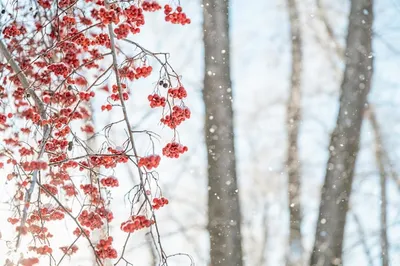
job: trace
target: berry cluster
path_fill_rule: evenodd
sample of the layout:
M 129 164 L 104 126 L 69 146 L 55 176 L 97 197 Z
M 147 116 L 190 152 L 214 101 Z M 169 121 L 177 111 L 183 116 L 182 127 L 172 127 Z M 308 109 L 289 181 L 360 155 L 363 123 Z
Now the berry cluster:
M 50 139 L 52 140 L 48 140 L 45 145 L 45 150 L 47 151 L 54 152 L 58 150 L 64 150 L 66 149 L 68 145 L 68 141 L 66 140 Z
M 104 110 L 111 111 L 112 109 L 112 105 L 110 104 L 105 104 L 107 105 L 102 105 L 101 108 L 102 111 L 106 111 Z
M 91 43 L 93 45 L 101 45 L 107 47 L 105 48 L 110 48 L 111 46 L 110 39 L 108 35 L 103 33 L 101 33 L 99 34 L 94 36 L 94 37 Z
M 117 254 L 116 250 L 112 247 L 112 243 L 113 239 L 111 236 L 106 239 L 101 239 L 97 245 L 96 246 L 96 254 L 99 258 L 103 259 L 110 258 L 108 259 L 113 259 L 117 258 Z
M 172 88 L 168 90 L 168 93 L 171 97 L 175 98 L 182 99 L 187 97 L 187 93 L 184 87 L 182 86 L 179 87 L 174 89 Z
M 152 207 L 157 210 L 158 209 L 169 203 L 168 199 L 167 199 L 163 197 L 159 198 L 155 198 L 153 199 L 153 203 Z
M 153 2 L 145 1 L 142 3 L 142 7 L 144 11 L 150 12 L 154 12 L 160 10 L 162 8 L 157 2 Z
M 108 210 L 103 206 L 103 207 L 98 208 L 96 209 L 96 213 L 101 217 L 105 219 L 110 223 L 113 219 L 114 217 L 112 212 Z
M 79 92 L 79 99 L 82 101 L 90 101 L 90 98 L 95 96 L 95 94 L 92 90 L 91 92 Z
M 25 259 L 20 259 L 18 263 L 19 265 L 24 266 L 32 266 L 39 263 L 39 259 L 37 258 L 27 258 Z M 12 265 L 14 264 L 9 264 Z
M 30 162 L 24 162 L 22 163 L 22 167 L 25 171 L 42 170 L 46 170 L 48 168 L 48 164 L 46 162 L 40 161 L 32 161 Z
M 128 162 L 129 158 L 125 155 L 121 155 L 119 156 L 91 156 L 90 159 L 92 166 L 97 166 L 95 167 L 103 166 L 108 169 L 116 167 L 117 163 L 124 163 Z
M 24 147 L 23 147 L 19 149 L 19 152 L 21 156 L 29 156 L 34 154 L 34 152 L 33 148 L 28 149 Z
M 55 136 L 58 137 L 63 137 L 67 136 L 70 132 L 70 128 L 69 126 L 65 126 L 64 128 L 54 133 Z
M 144 78 L 148 77 L 151 73 L 153 69 L 152 68 L 151 66 L 142 66 L 144 67 L 139 67 L 135 68 L 135 73 L 136 71 L 135 78 L 137 79 L 142 78 L 140 77 Z
M 145 21 L 143 13 L 143 9 L 141 8 L 136 7 L 135 5 L 132 5 L 128 8 L 124 9 L 124 13 L 126 17 L 128 23 L 134 27 L 139 27 L 144 25 L 145 23 Z
M 127 37 L 130 32 L 131 32 L 134 34 L 136 34 L 140 32 L 140 29 L 138 28 L 134 28 L 129 25 L 130 24 L 124 23 L 122 24 L 121 24 L 116 28 L 114 29 L 114 33 L 115 33 L 118 39 L 122 39 Z
M 3 33 L 5 39 L 10 39 L 10 38 L 18 36 L 26 33 L 26 31 L 25 27 L 21 26 L 18 27 L 16 24 L 17 23 L 12 23 L 12 24 L 4 28 Z
M 100 193 L 97 187 L 96 187 L 91 184 L 85 184 L 87 185 L 82 185 L 79 187 L 83 190 L 84 194 L 89 196 L 92 204 L 98 204 L 103 203 L 103 201 L 101 197 L 100 198 Z
M 119 185 L 119 184 L 118 180 L 114 177 L 110 176 L 110 177 L 105 178 L 100 181 L 103 186 L 108 187 L 118 187 Z
M 19 219 L 17 218 L 12 218 L 10 217 L 6 220 L 13 225 L 19 222 Z
M 36 247 L 32 246 L 28 247 L 29 252 L 30 251 L 33 251 L 40 255 L 42 255 L 51 254 L 52 252 L 52 248 L 48 247 L 50 246 L 45 245 L 41 247 Z
M 53 237 L 53 235 L 49 233 L 48 234 L 48 229 L 45 227 L 44 227 L 37 225 L 33 224 L 28 227 L 27 231 L 30 232 L 36 236 L 40 239 L 44 240 L 44 239 Z
M 191 22 L 192 21 L 188 18 L 187 18 L 186 14 L 182 12 L 182 7 L 178 6 L 175 11 L 176 12 L 172 12 L 172 7 L 168 5 L 165 5 L 164 8 L 165 20 L 174 24 L 182 24 L 180 25 L 190 24 Z
M 166 125 L 172 129 L 174 129 L 184 121 L 187 119 L 189 119 L 191 114 L 189 109 L 185 107 L 186 108 L 182 108 L 178 106 L 174 106 L 171 114 L 166 116 L 160 120 L 161 122 L 162 123 Z
M 94 134 L 94 127 L 91 125 L 86 125 L 82 127 L 81 128 L 82 132 L 84 132 L 90 134 Z
M 138 215 L 140 216 L 132 216 L 130 220 L 123 222 L 120 227 L 122 231 L 129 233 L 133 233 L 133 232 L 141 229 L 150 227 L 155 222 L 152 220 L 148 219 L 144 216 L 142 215 Z
M 119 23 L 120 19 L 116 12 L 113 10 L 107 10 L 103 7 L 98 11 L 95 9 L 92 10 L 92 17 L 100 20 L 105 25 L 112 23 L 117 24 Z
M 165 107 L 166 103 L 166 101 L 165 97 L 162 97 L 157 94 L 153 94 L 148 96 L 148 100 L 149 100 L 151 108 L 160 107 Z
M 79 215 L 78 220 L 81 224 L 81 225 L 89 228 L 92 230 L 99 228 L 103 225 L 103 222 L 100 216 L 97 214 L 93 212 L 89 212 L 86 210 L 85 210 Z
M 144 157 L 139 159 L 138 166 L 141 167 L 145 167 L 149 170 L 151 170 L 153 168 L 157 168 L 160 162 L 161 158 L 160 156 L 156 155 L 149 155 L 151 156 Z
M 176 142 L 171 142 L 173 143 L 168 143 L 162 150 L 164 156 L 172 158 L 177 158 L 182 154 L 187 151 L 188 151 L 188 148 Z
M 74 186 L 75 185 L 70 184 L 69 185 L 65 185 L 62 187 L 64 190 L 66 195 L 70 197 L 76 196 L 78 194 Z
M 58 190 L 57 187 L 49 184 L 43 184 L 43 188 L 45 188 L 41 190 L 41 193 L 46 195 L 47 196 L 53 195 L 53 196 L 58 194 Z M 48 195 L 49 194 L 51 195 Z
M 61 63 L 57 63 L 48 66 L 48 70 L 52 72 L 56 75 L 59 76 L 64 76 L 62 77 L 67 78 L 68 74 L 69 74 L 69 70 L 67 66 L 65 64 Z
M 33 211 L 28 220 L 27 221 L 28 224 L 31 224 L 36 221 L 37 222 L 61 220 L 65 217 L 64 213 L 60 210 L 54 209 L 45 208 L 41 208 L 38 210 Z
M 81 230 L 79 230 L 81 229 L 77 227 L 73 232 L 74 235 L 78 237 L 79 236 L 82 234 L 83 234 Z M 83 230 L 87 237 L 88 236 L 89 238 L 90 234 L 90 231 L 86 229 L 83 229 Z

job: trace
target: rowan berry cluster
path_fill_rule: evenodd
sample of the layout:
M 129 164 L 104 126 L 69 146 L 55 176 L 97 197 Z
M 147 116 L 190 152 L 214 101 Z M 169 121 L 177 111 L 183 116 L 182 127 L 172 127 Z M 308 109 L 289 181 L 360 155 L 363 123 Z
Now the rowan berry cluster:
M 92 90 L 91 92 L 79 92 L 79 96 L 80 100 L 85 101 L 90 101 L 90 98 L 95 96 L 95 94 Z
M 81 225 L 89 228 L 93 231 L 95 229 L 101 228 L 104 223 L 103 222 L 101 218 L 97 213 L 93 212 L 89 212 L 86 210 L 85 210 L 79 215 L 78 220 L 81 224 Z
M 139 67 L 135 68 L 135 73 L 136 71 L 135 78 L 137 79 L 141 78 L 145 78 L 149 76 L 151 73 L 153 69 L 151 66 L 142 66 L 144 67 Z
M 174 129 L 184 121 L 187 119 L 189 119 L 191 114 L 190 110 L 187 107 L 183 108 L 182 108 L 178 106 L 174 106 L 171 114 L 166 116 L 160 120 L 161 122 L 162 123 L 166 125 L 172 129 Z
M 26 33 L 26 31 L 25 27 L 21 26 L 17 26 L 17 24 L 16 23 L 12 23 L 12 24 L 4 28 L 3 33 L 4 38 L 6 39 L 10 39 L 10 38 L 18 36 Z
M 83 234 L 81 230 L 79 230 L 81 229 L 77 227 L 73 232 L 74 235 L 78 237 L 79 236 L 82 234 Z M 83 230 L 86 235 L 86 236 L 90 236 L 90 231 L 86 229 L 83 229 Z
M 49 184 L 43 184 L 43 188 L 45 188 L 41 190 L 41 193 L 46 195 L 47 196 L 53 195 L 53 196 L 58 194 L 58 190 L 57 187 Z M 50 195 L 47 194 L 49 193 Z
M 108 210 L 103 206 L 101 207 L 96 209 L 96 213 L 101 217 L 104 219 L 106 219 L 109 224 L 113 219 L 114 217 L 112 212 Z
M 18 265 L 25 266 L 32 266 L 39 263 L 39 259 L 37 258 L 27 258 L 23 259 L 20 259 L 18 263 L 20 264 Z
M 117 85 L 113 85 L 112 88 L 113 95 L 112 93 L 110 97 L 112 101 L 119 101 L 120 99 L 120 97 L 118 87 Z M 129 96 L 127 92 L 124 92 L 127 88 L 126 84 L 121 84 L 121 85 L 123 100 L 126 101 L 129 99 Z
M 85 132 L 89 134 L 94 134 L 95 132 L 95 130 L 93 126 L 91 125 L 86 125 L 82 127 L 81 128 L 82 132 Z
M 142 3 L 142 7 L 144 11 L 150 12 L 154 12 L 160 10 L 162 7 L 156 2 L 145 1 Z
M 69 69 L 68 68 L 65 64 L 61 63 L 55 63 L 57 64 L 53 64 L 49 66 L 48 65 L 48 70 L 52 72 L 56 75 L 59 76 L 63 76 L 65 78 L 67 77 L 69 73 Z
M 19 149 L 19 152 L 21 156 L 29 156 L 34 154 L 34 152 L 33 148 L 28 149 L 24 147 L 23 147 Z
M 6 220 L 13 225 L 19 222 L 19 219 L 17 218 L 12 218 L 10 217 Z
M 164 8 L 165 20 L 174 24 L 182 24 L 180 25 L 190 24 L 191 22 L 191 21 L 186 15 L 183 11 L 182 13 L 182 7 L 178 6 L 174 12 L 172 12 L 172 7 L 168 5 L 165 5 Z
M 157 209 L 156 210 L 160 208 L 169 203 L 168 199 L 167 199 L 163 197 L 159 198 L 154 198 L 153 201 L 153 206 L 152 204 L 153 209 Z
M 96 246 L 96 255 L 100 258 L 105 259 L 110 258 L 108 259 L 113 259 L 117 258 L 117 252 L 112 246 L 113 239 L 110 235 L 107 239 L 101 239 L 97 245 Z
M 141 229 L 150 227 L 153 223 L 154 225 L 154 220 L 148 219 L 143 215 L 138 215 L 140 216 L 132 216 L 129 220 L 122 223 L 120 227 L 122 231 L 129 233 L 133 233 L 133 232 Z
M 108 187 L 118 187 L 119 185 L 118 179 L 117 179 L 114 177 L 111 176 L 106 178 L 101 179 L 101 181 L 100 181 L 103 186 Z
M 66 195 L 70 197 L 78 195 L 77 191 L 74 186 L 75 185 L 70 184 L 69 185 L 65 185 L 62 187 L 65 192 Z
M 103 199 L 100 196 L 100 192 L 98 189 L 98 188 L 91 184 L 85 184 L 87 185 L 82 185 L 79 187 L 83 190 L 84 194 L 89 196 L 92 204 L 99 204 L 103 203 Z
M 46 170 L 48 168 L 48 164 L 46 162 L 40 161 L 31 161 L 29 162 L 24 162 L 21 164 L 23 169 L 26 171 L 41 170 Z
M 174 89 L 172 88 L 168 90 L 168 93 L 171 97 L 175 98 L 182 99 L 187 97 L 187 93 L 184 87 L 182 86 L 179 87 Z
M 139 167 L 145 167 L 149 170 L 154 169 L 152 168 L 157 168 L 160 162 L 161 158 L 160 156 L 156 155 L 151 155 L 149 156 L 140 158 L 138 164 Z
M 106 111 L 104 110 L 111 111 L 112 109 L 112 105 L 110 104 L 105 104 L 107 105 L 102 105 L 101 108 L 102 111 Z
M 28 250 L 33 251 L 40 255 L 52 254 L 51 253 L 53 252 L 52 248 L 51 248 L 47 245 L 45 245 L 41 247 L 36 247 L 32 246 L 28 247 Z
M 153 94 L 148 96 L 148 100 L 149 100 L 151 108 L 160 107 L 165 107 L 166 103 L 166 101 L 165 97 L 162 97 L 157 94 Z
M 188 151 L 188 148 L 176 142 L 171 142 L 173 143 L 168 143 L 162 150 L 163 155 L 167 157 L 174 158 L 179 158 L 180 154 L 182 154 L 187 151 Z
M 96 167 L 103 166 L 108 169 L 111 168 L 115 168 L 118 163 L 125 163 L 129 160 L 127 156 L 123 155 L 119 155 L 121 156 L 91 156 L 90 159 L 91 165 Z

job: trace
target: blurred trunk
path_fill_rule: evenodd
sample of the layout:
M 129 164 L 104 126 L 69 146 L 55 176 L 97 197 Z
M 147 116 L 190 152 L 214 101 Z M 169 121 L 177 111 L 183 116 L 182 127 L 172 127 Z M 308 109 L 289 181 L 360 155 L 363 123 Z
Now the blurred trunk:
M 291 81 L 291 87 L 289 99 L 287 106 L 287 120 L 286 122 L 288 138 L 287 163 L 288 181 L 288 205 L 290 217 L 289 240 L 289 247 L 286 264 L 288 266 L 297 266 L 302 265 L 303 253 L 301 226 L 302 217 L 300 197 L 301 187 L 301 168 L 298 149 L 298 140 L 299 128 L 301 117 L 301 76 L 302 54 L 302 44 L 299 15 L 296 3 L 296 0 L 287 0 L 288 10 L 290 22 L 290 35 L 292 42 L 292 58 Z
M 352 185 L 355 164 L 359 148 L 360 133 L 364 109 L 367 103 L 367 96 L 371 86 L 372 68 L 372 44 L 373 0 L 352 0 L 349 21 L 348 34 L 346 42 L 346 65 L 341 88 L 340 107 L 336 126 L 332 134 L 329 149 L 330 154 L 326 172 L 324 185 L 321 191 L 321 199 L 313 251 L 310 262 L 310 266 L 323 266 L 342 265 L 342 249 L 344 238 L 344 232 Z
M 208 228 L 210 240 L 210 257 L 212 266 L 242 266 L 241 229 L 241 216 L 236 174 L 232 102 L 229 49 L 229 30 L 228 9 L 229 1 L 211 0 L 203 0 L 203 21 L 205 57 L 205 71 L 203 95 L 205 106 L 205 137 L 208 155 Z
M 368 246 L 365 233 L 361 223 L 357 215 L 353 212 L 353 217 L 356 224 L 358 233 L 360 237 L 360 240 L 362 244 L 368 262 L 368 266 L 373 266 L 373 260 L 370 249 Z
M 387 201 L 386 182 L 386 178 L 387 174 L 385 169 L 383 149 L 382 137 L 375 113 L 375 111 L 371 105 L 368 110 L 369 117 L 374 132 L 375 138 L 375 152 L 376 162 L 379 169 L 380 177 L 381 206 L 380 221 L 380 234 L 381 256 L 381 266 L 389 266 L 389 246 L 387 232 Z

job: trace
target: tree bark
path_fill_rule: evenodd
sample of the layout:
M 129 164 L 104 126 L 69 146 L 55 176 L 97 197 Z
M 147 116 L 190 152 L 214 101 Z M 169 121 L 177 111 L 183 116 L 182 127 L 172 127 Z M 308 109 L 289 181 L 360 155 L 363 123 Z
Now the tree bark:
M 371 105 L 368 110 L 369 117 L 374 132 L 375 138 L 375 154 L 377 165 L 379 169 L 380 177 L 381 210 L 380 215 L 380 234 L 381 256 L 381 266 L 389 266 L 389 245 L 387 233 L 387 202 L 386 181 L 387 173 L 385 168 L 382 138 L 378 122 L 375 113 L 375 111 Z
M 298 149 L 298 142 L 299 128 L 301 120 L 301 76 L 302 54 L 302 42 L 298 8 L 295 0 L 287 0 L 287 5 L 290 23 L 290 35 L 292 42 L 292 46 L 291 51 L 292 55 L 291 86 L 289 98 L 287 105 L 287 120 L 286 122 L 288 138 L 287 163 L 288 181 L 288 204 L 290 220 L 289 231 L 289 246 L 286 264 L 288 266 L 297 266 L 302 265 L 303 253 L 301 226 L 302 217 L 300 195 L 301 197 L 301 167 Z
M 346 42 L 346 65 L 341 88 L 340 107 L 336 126 L 332 134 L 329 149 L 330 153 L 323 187 L 321 191 L 321 198 L 313 251 L 310 262 L 310 266 L 323 266 L 342 265 L 342 252 L 346 215 L 348 210 L 355 165 L 359 147 L 360 134 L 364 109 L 367 103 L 367 96 L 370 90 L 372 73 L 372 33 L 373 11 L 373 0 L 352 0 L 349 21 L 348 34 Z
M 234 133 L 230 71 L 229 27 L 228 0 L 203 0 L 203 20 L 205 59 L 205 71 L 203 95 L 205 106 L 205 136 L 208 155 L 208 228 L 210 240 L 210 258 L 212 266 L 242 266 L 241 228 L 241 216 L 236 173 L 234 138 Z

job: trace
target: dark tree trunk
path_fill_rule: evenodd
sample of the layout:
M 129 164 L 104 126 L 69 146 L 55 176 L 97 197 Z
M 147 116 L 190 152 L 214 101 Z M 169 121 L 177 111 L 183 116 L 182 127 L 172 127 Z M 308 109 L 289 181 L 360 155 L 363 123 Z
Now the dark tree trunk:
M 299 129 L 301 118 L 301 76 L 302 54 L 302 43 L 299 16 L 296 0 L 287 0 L 288 9 L 290 24 L 290 35 L 292 42 L 292 58 L 291 81 L 291 86 L 289 98 L 287 105 L 287 120 L 286 122 L 288 138 L 287 163 L 288 181 L 288 204 L 290 221 L 289 236 L 289 245 L 286 266 L 298 266 L 302 265 L 303 253 L 301 226 L 302 217 L 300 196 L 301 188 L 301 167 L 298 149 L 298 141 Z
M 232 97 L 231 89 L 230 68 L 229 29 L 228 0 L 203 0 L 204 6 L 203 10 L 204 20 L 203 24 L 205 56 L 205 71 L 203 95 L 205 106 L 205 134 L 208 157 L 208 183 L 209 187 L 208 196 L 208 227 L 210 239 L 210 257 L 212 266 L 242 266 L 241 229 L 241 216 L 236 174 L 233 122 Z
M 330 154 L 326 172 L 325 181 L 321 193 L 321 199 L 314 246 L 310 266 L 325 266 L 342 265 L 342 249 L 344 238 L 344 232 L 356 160 L 359 148 L 360 134 L 364 110 L 367 103 L 367 96 L 370 90 L 372 73 L 372 43 L 373 0 L 352 0 L 349 21 L 348 34 L 346 42 L 346 65 L 341 88 L 340 107 L 336 126 L 332 134 L 329 149 Z

